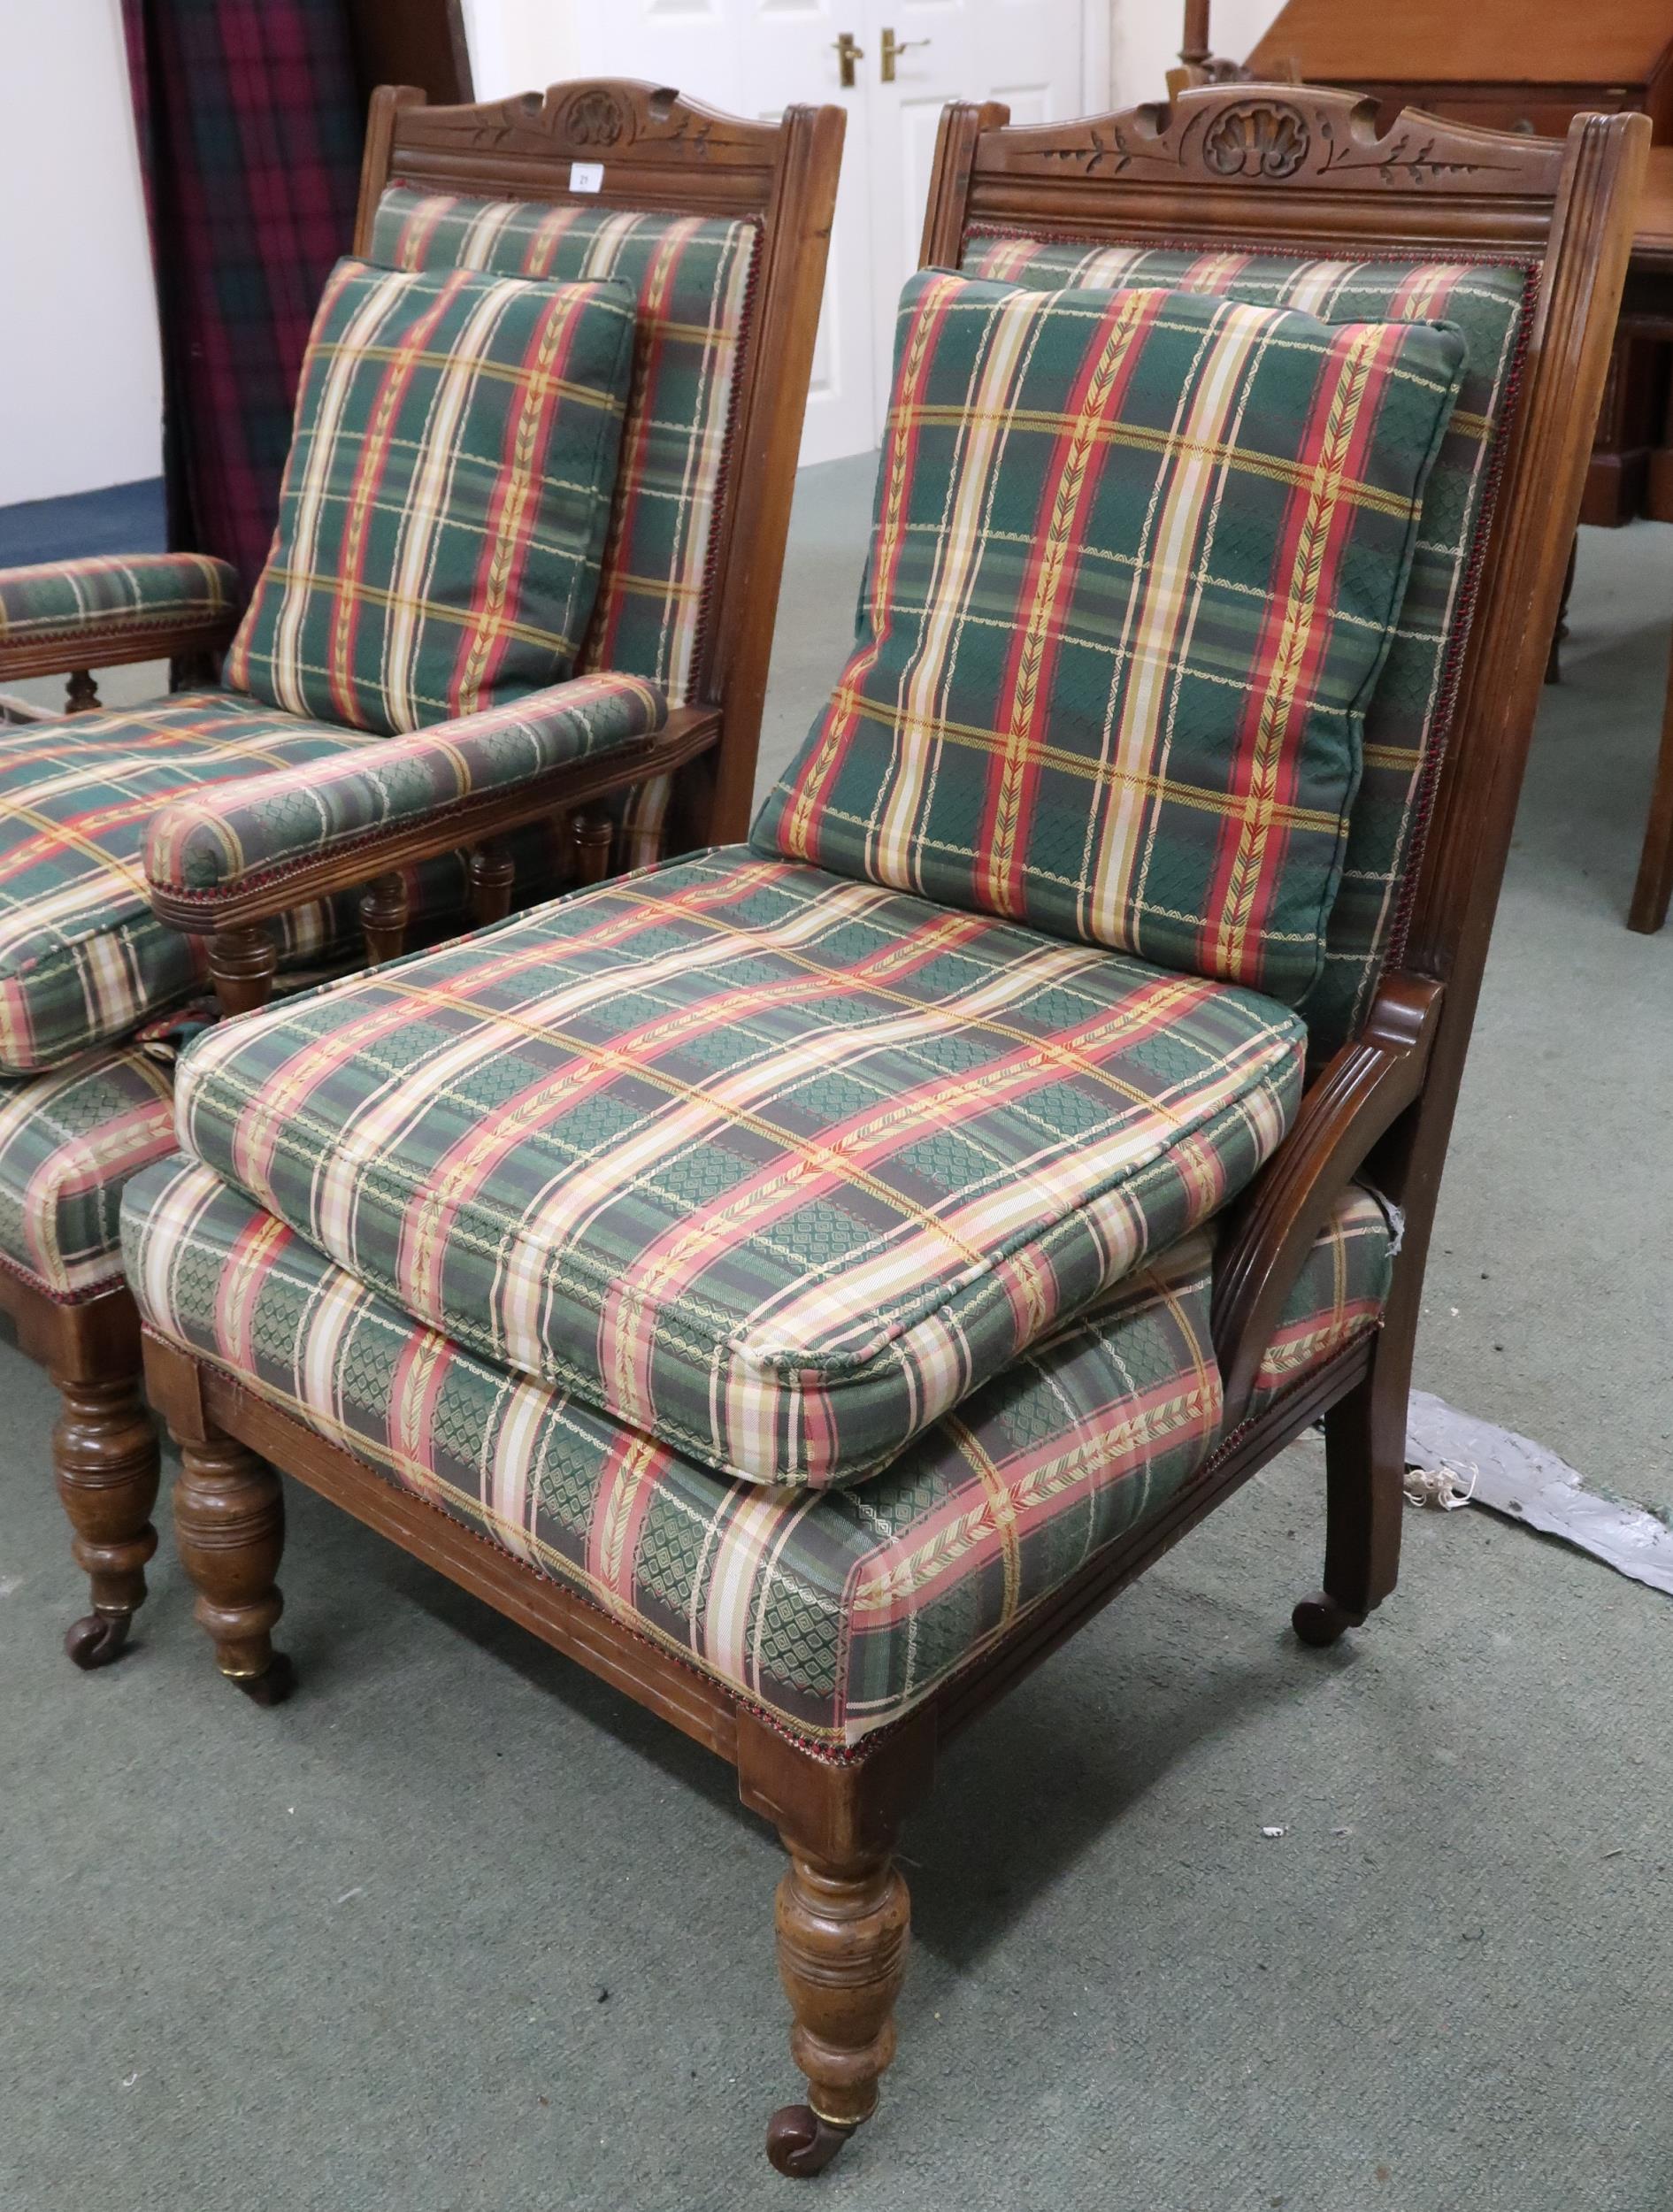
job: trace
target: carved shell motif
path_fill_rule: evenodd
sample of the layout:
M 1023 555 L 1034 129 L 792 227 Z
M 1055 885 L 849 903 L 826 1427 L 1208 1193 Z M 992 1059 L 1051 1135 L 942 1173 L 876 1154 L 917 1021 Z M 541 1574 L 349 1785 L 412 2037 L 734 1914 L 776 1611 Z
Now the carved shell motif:
M 632 135 L 632 119 L 626 107 L 615 94 L 599 87 L 575 93 L 564 104 L 558 116 L 558 133 L 564 142 L 577 147 L 604 148 L 615 146 Z
M 1241 175 L 1283 179 L 1295 173 L 1306 158 L 1311 140 L 1307 120 L 1298 108 L 1275 102 L 1249 100 L 1237 103 L 1222 110 L 1207 130 L 1203 142 L 1203 157 L 1209 167 L 1224 177 Z

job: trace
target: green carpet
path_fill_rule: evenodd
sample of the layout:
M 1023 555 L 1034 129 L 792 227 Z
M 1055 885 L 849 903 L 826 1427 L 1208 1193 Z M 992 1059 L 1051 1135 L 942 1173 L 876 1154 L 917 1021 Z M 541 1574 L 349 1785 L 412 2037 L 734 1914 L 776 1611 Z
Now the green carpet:
M 1582 1557 L 1475 1514 L 1410 1515 L 1401 1591 L 1347 1648 L 1304 1652 L 1285 1624 L 1319 1568 L 1321 1455 L 1310 1440 L 1265 1473 L 955 1747 L 906 1845 L 918 1937 L 881 2113 L 804 2202 L 892 2212 L 1656 2212 L 1669 2202 L 1673 1767 L 1673 1607 Z M 50 1388 L 0 1345 L 7 1421 L 0 1454 L 0 2208 L 28 2212 L 747 2212 L 799 2200 L 760 2154 L 768 2112 L 795 2090 L 769 1934 L 778 1846 L 734 1801 L 728 1770 L 305 1493 L 294 1494 L 284 1634 L 304 1685 L 288 1708 L 259 1713 L 215 1678 L 165 1540 L 136 1652 L 108 1675 L 77 1678 L 57 1650 L 81 1595 L 43 1463 Z M 1670 1495 L 1665 1271 L 1672 936 L 1646 943 L 1623 931 L 1673 588 L 1673 534 L 1646 528 L 1585 544 L 1567 688 L 1548 702 L 1446 1195 L 1421 1379 L 1453 1401 L 1533 1433 L 1622 1490 Z M 780 759 L 839 659 L 865 519 L 863 470 L 804 478 L 770 728 Z

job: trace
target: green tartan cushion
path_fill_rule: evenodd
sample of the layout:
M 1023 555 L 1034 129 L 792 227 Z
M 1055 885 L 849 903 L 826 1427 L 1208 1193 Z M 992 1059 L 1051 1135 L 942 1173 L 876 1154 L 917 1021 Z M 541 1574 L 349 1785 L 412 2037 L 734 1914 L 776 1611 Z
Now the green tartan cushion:
M 1293 1002 L 1317 976 L 1361 765 L 1361 721 L 1401 606 L 1423 487 L 1453 405 L 1465 349 L 1456 332 L 1429 323 L 1324 325 L 1304 313 L 1163 290 L 1032 292 L 931 270 L 905 288 L 858 642 L 831 701 L 756 821 L 758 848 L 1134 953 L 1156 964 L 1233 981 Z
M 0 1262 L 58 1301 L 83 1299 L 121 1281 L 118 1212 L 122 1189 L 137 1171 L 174 1152 L 171 1055 L 136 1048 L 88 1055 L 49 1075 L 0 1081 Z
M 702 646 L 760 237 L 759 222 L 568 202 L 556 205 L 440 195 L 395 183 L 380 197 L 369 257 L 393 267 L 434 270 L 451 266 L 557 280 L 614 279 L 633 293 L 636 321 L 633 379 L 622 442 L 612 518 L 594 613 L 579 667 L 635 672 L 662 685 L 674 706 L 692 699 Z
M 1427 483 L 1408 588 L 1386 661 L 1365 713 L 1362 777 L 1353 810 L 1342 883 L 1330 917 L 1324 970 L 1299 1003 L 1317 1053 L 1326 1055 L 1358 1028 L 1386 959 L 1400 957 L 1406 900 L 1434 775 L 1444 750 L 1462 654 L 1473 611 L 1478 549 L 1485 534 L 1512 409 L 1533 272 L 1526 263 L 1379 257 L 1349 260 L 1042 237 L 974 226 L 966 235 L 961 263 L 965 273 L 1039 288 L 1158 285 L 1266 304 L 1301 308 L 1327 322 L 1442 319 L 1463 333 L 1469 352 L 1457 403 Z
M 208 1358 L 420 1497 L 821 1745 L 852 1746 L 909 1710 L 995 1642 L 1015 1632 L 1097 1552 L 1154 1517 L 1201 1468 L 1219 1439 L 1222 1397 L 1209 1337 L 1209 1231 L 1196 1231 L 1151 1260 L 1071 1323 L 1057 1327 L 863 1486 L 810 1495 L 732 1482 L 556 1389 L 518 1376 L 419 1325 L 201 1167 L 173 1158 L 132 1183 L 122 1218 L 128 1274 L 149 1325 Z M 1305 1305 L 1335 1271 L 1333 1223 L 1285 1314 L 1279 1338 L 1299 1346 L 1312 1318 Z
M 227 685 L 291 712 L 390 735 L 465 715 L 560 681 L 571 673 L 593 608 L 632 365 L 633 300 L 620 284 L 556 285 L 456 272 L 414 275 L 348 261 L 340 262 L 327 283 L 305 355 L 274 542 L 226 662 Z
M 1306 1034 L 1293 1015 L 1254 995 L 731 849 L 598 887 L 467 940 L 209 1033 L 181 1059 L 177 1118 L 182 1145 L 407 1311 L 497 1363 L 564 1386 L 720 1470 L 758 1481 L 819 1486 L 866 1475 L 1054 1325 L 1220 1208 L 1276 1148 L 1297 1103 Z
M 1394 1242 L 1382 1202 L 1365 1190 L 1350 1187 L 1309 1253 L 1285 1303 L 1281 1321 L 1262 1358 L 1247 1409 L 1250 1417 L 1262 1413 L 1283 1393 L 1355 1339 L 1379 1326 L 1392 1279 Z

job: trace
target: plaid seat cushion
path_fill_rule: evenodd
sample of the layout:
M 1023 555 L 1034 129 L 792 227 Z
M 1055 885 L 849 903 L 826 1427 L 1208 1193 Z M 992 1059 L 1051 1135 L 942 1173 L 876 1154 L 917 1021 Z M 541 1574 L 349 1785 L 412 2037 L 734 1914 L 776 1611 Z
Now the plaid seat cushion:
M 0 658 L 8 644 L 73 644 L 86 630 L 96 629 L 103 639 L 119 634 L 132 642 L 135 660 L 146 658 L 150 636 L 178 630 L 182 623 L 200 620 L 206 627 L 232 618 L 239 603 L 237 575 L 225 562 L 194 554 L 171 553 L 120 557 L 95 557 L 0 570 Z
M 458 1520 L 817 1742 L 849 1746 L 900 1717 L 1022 1622 L 1100 1550 L 1157 1512 L 1207 1460 L 1217 1439 L 1221 1394 L 1209 1336 L 1209 1233 L 1200 1230 L 1153 1259 L 1074 1321 L 1059 1326 L 859 1488 L 810 1494 L 737 1484 L 615 1423 L 575 1395 L 516 1376 L 420 1325 L 198 1165 L 176 1159 L 148 1171 L 132 1185 L 123 1219 L 127 1263 L 145 1319 Z M 1282 1334 L 1306 1326 L 1293 1300 Z
M 1301 312 L 1165 290 L 1029 292 L 930 270 L 905 287 L 856 650 L 752 833 L 759 848 L 1295 1000 L 1316 978 L 1360 771 L 1361 718 L 1401 605 L 1422 488 L 1454 398 L 1463 342 L 1445 326 L 1412 323 L 1325 325 Z
M 1300 1002 L 1318 1053 L 1328 1054 L 1360 1025 L 1385 960 L 1400 955 L 1408 883 L 1452 713 L 1455 681 L 1473 609 L 1476 579 L 1514 404 L 1532 272 L 1521 263 L 1307 257 L 1271 253 L 1209 251 L 1026 235 L 973 226 L 965 239 L 961 266 L 969 274 L 1040 288 L 1161 285 L 1267 305 L 1300 308 L 1327 322 L 1442 319 L 1463 334 L 1468 351 L 1459 396 L 1425 488 L 1409 579 L 1386 662 L 1365 710 L 1362 775 L 1353 810 L 1342 883 L 1330 915 L 1324 969 Z
M 612 283 L 559 285 L 455 272 L 407 274 L 344 260 L 327 282 L 305 355 L 274 542 L 226 664 L 228 685 L 288 711 L 388 734 L 454 718 L 559 682 L 572 672 L 595 595 L 632 363 L 633 304 L 625 288 Z
M 633 672 L 662 685 L 676 706 L 693 698 L 724 498 L 736 390 L 748 324 L 759 238 L 757 223 L 568 203 L 558 206 L 434 194 L 396 184 L 385 191 L 376 212 L 370 257 L 382 265 L 408 270 L 466 269 L 551 280 L 614 280 L 633 292 L 636 327 L 633 370 L 602 574 L 579 667 Z
M 170 1056 L 129 1048 L 90 1055 L 46 1076 L 0 1081 L 0 1262 L 56 1300 L 85 1298 L 122 1280 L 118 1215 L 122 1190 L 133 1175 L 174 1151 Z
M 411 1314 L 498 1363 L 568 1388 L 721 1471 L 763 1482 L 818 1485 L 864 1476 L 1054 1325 L 1215 1211 L 1276 1148 L 1298 1100 L 1305 1033 L 1287 1011 L 1252 995 L 732 849 L 599 887 L 487 933 L 211 1032 L 181 1062 L 178 1109 L 181 1145 Z

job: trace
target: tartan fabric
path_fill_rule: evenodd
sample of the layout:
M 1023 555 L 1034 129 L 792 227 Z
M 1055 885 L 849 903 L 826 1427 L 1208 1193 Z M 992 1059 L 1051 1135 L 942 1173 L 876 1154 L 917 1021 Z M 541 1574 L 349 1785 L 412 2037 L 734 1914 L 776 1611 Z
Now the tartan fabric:
M 323 280 L 352 241 L 365 116 L 342 0 L 122 0 L 130 78 L 149 210 L 164 343 L 165 453 L 172 545 L 210 549 L 231 561 L 247 590 L 261 569 L 272 535 L 300 364 Z
M 667 703 L 658 688 L 633 676 L 584 677 L 441 726 L 191 795 L 164 808 L 150 819 L 144 843 L 144 869 L 150 884 L 180 893 L 201 892 L 282 874 L 285 869 L 392 827 L 433 820 L 468 799 L 507 790 L 663 727 Z
M 1392 1280 L 1393 1241 L 1382 1204 L 1366 1190 L 1350 1187 L 1307 1257 L 1260 1367 L 1247 1412 L 1252 1417 L 1262 1412 L 1280 1394 L 1356 1338 L 1378 1326 Z
M 47 1076 L 0 1081 L 0 1260 L 54 1299 L 73 1302 L 121 1281 L 118 1210 L 123 1187 L 135 1172 L 173 1153 L 172 1075 L 167 1057 L 127 1049 L 91 1055 Z
M 1385 666 L 1365 711 L 1362 776 L 1354 805 L 1342 883 L 1330 916 L 1324 970 L 1299 1003 L 1320 1056 L 1326 1055 L 1359 1027 L 1385 963 L 1400 948 L 1403 888 L 1416 867 L 1430 784 L 1446 745 L 1457 668 L 1472 618 L 1477 550 L 1487 530 L 1515 393 L 1532 272 L 1523 263 L 1385 259 L 1349 260 L 1123 244 L 1004 234 L 975 227 L 966 236 L 961 265 L 968 274 L 1035 287 L 1159 285 L 1306 311 L 1327 322 L 1442 319 L 1462 332 L 1469 348 L 1459 398 L 1427 482 L 1407 590 Z
M 732 1483 L 563 1392 L 512 1374 L 420 1325 L 196 1164 L 173 1159 L 135 1179 L 123 1213 L 126 1265 L 146 1321 L 473 1530 L 816 1741 L 844 1747 L 900 1717 L 971 1660 L 1012 1632 L 1094 1554 L 1155 1514 L 1204 1463 L 1218 1440 L 1222 1402 L 1209 1329 L 1209 1232 L 1193 1232 L 1037 1344 L 859 1487 L 807 1494 Z M 1331 1278 L 1372 1248 L 1363 1194 L 1353 1194 L 1307 1266 L 1279 1326 L 1286 1381 L 1299 1380 L 1308 1337 L 1333 1350 Z
M 1295 1001 L 1316 978 L 1360 771 L 1361 718 L 1401 607 L 1423 485 L 1454 399 L 1463 341 L 1443 326 L 1402 322 L 1325 325 L 1302 312 L 1162 289 L 1027 291 L 930 270 L 905 287 L 857 645 L 826 706 L 756 822 L 759 848 Z
M 1209 1237 L 1197 1233 L 1040 1343 L 859 1488 L 807 1493 L 731 1483 L 559 1390 L 513 1375 L 421 1326 L 196 1164 L 173 1160 L 134 1180 L 123 1211 L 126 1265 L 150 1326 L 208 1357 L 414 1493 L 816 1740 L 850 1745 L 918 1703 L 961 1665 L 1009 1632 L 1098 1550 L 1162 1506 L 1207 1456 L 1220 1414 L 1219 1382 L 1209 1344 Z
M 436 195 L 397 184 L 386 190 L 377 210 L 369 257 L 394 267 L 418 270 L 457 267 L 557 280 L 610 278 L 628 285 L 636 301 L 635 360 L 609 541 L 580 668 L 630 671 L 663 685 L 675 706 L 694 697 L 725 487 L 732 422 L 751 306 L 760 230 L 756 223 L 565 203 L 557 206 Z
M 596 590 L 632 363 L 631 296 L 618 283 L 550 285 L 464 273 L 407 273 L 340 262 L 326 288 L 304 360 L 274 542 L 226 661 L 227 685 L 296 714 L 390 734 L 457 718 L 564 680 L 572 670 Z
M 177 1102 L 180 1145 L 410 1313 L 497 1363 L 565 1387 L 725 1472 L 763 1482 L 814 1486 L 859 1479 L 1055 1324 L 1218 1209 L 1277 1146 L 1297 1103 L 1305 1034 L 1293 1016 L 1255 995 L 731 849 L 598 887 L 468 940 L 209 1033 L 181 1060 Z
M 146 658 L 150 636 L 178 628 L 183 621 L 201 621 L 206 627 L 231 618 L 238 605 L 238 579 L 226 563 L 187 553 L 111 557 L 95 557 L 0 570 L 0 665 L 9 644 L 62 644 L 68 651 L 88 633 L 131 638 L 136 660 Z
M 163 926 L 151 913 L 141 861 L 149 818 L 164 803 L 188 791 L 278 768 L 326 761 L 371 742 L 350 732 L 307 724 L 226 692 L 180 692 L 152 704 L 0 729 L 0 1074 L 27 1074 L 64 1064 L 96 1044 L 126 1038 L 148 1013 L 173 1006 L 206 984 L 207 942 Z M 288 914 L 278 926 L 280 959 L 294 966 L 319 956 L 338 934 L 339 920 L 318 902 Z

